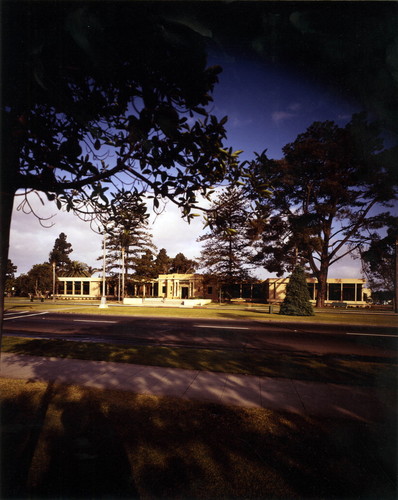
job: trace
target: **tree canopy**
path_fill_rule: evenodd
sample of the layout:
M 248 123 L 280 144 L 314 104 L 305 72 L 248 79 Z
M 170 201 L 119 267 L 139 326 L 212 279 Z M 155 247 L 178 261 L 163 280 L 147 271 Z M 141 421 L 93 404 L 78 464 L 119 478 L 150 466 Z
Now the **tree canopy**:
M 398 217 L 391 217 L 388 221 L 386 234 L 382 236 L 379 234 L 374 234 L 370 244 L 361 249 L 360 254 L 362 262 L 362 268 L 364 273 L 373 292 L 386 292 L 390 294 L 389 298 L 393 297 L 393 293 L 396 277 L 396 254 L 398 235 Z
M 57 273 L 63 273 L 68 271 L 71 261 L 69 254 L 73 252 L 72 244 L 67 241 L 67 235 L 61 231 L 58 238 L 56 238 L 53 248 L 49 255 L 49 264 L 55 264 Z
M 182 252 L 178 252 L 171 262 L 171 266 L 169 270 L 170 273 L 174 273 L 185 274 L 194 273 L 199 264 L 193 259 L 188 259 Z
M 331 121 L 314 123 L 292 143 L 288 144 L 283 148 L 284 158 L 280 161 L 270 161 L 265 154 L 258 155 L 252 164 L 253 171 L 260 173 L 259 179 L 267 183 L 273 194 L 258 203 L 257 233 L 261 235 L 257 243 L 259 250 L 255 260 L 262 263 L 270 271 L 280 274 L 300 263 L 307 265 L 318 280 L 317 306 L 323 305 L 326 295 L 326 282 L 330 266 L 348 254 L 358 249 L 366 242 L 370 241 L 373 233 L 385 225 L 389 216 L 388 209 L 397 196 L 397 186 L 396 177 L 390 163 L 384 161 L 385 154 L 379 132 L 375 124 L 368 123 L 365 115 L 355 115 L 345 127 L 340 127 Z
M 56 3 L 6 2 L 4 12 L 8 51 L 4 66 L 3 113 L 3 152 L 7 173 L 1 181 L 11 196 L 19 189 L 35 189 L 69 208 L 78 210 L 82 201 L 105 202 L 105 191 L 125 181 L 130 182 L 129 191 L 141 193 L 151 191 L 157 206 L 159 197 L 169 197 L 184 208 L 186 216 L 194 200 L 194 190 L 203 192 L 214 183 L 223 179 L 230 156 L 221 148 L 225 134 L 224 125 L 203 108 L 211 101 L 210 93 L 215 85 L 220 68 L 206 68 L 206 55 L 203 44 L 195 32 L 175 22 L 169 22 L 141 3 L 119 3 L 118 8 L 108 3 Z M 187 121 L 190 116 L 201 116 L 201 120 Z
M 249 266 L 252 255 L 251 241 L 248 236 L 249 222 L 249 203 L 243 191 L 236 188 L 228 188 L 216 199 L 207 215 L 207 224 L 210 230 L 197 240 L 204 243 L 199 262 L 199 267 L 204 269 L 206 273 L 216 275 L 226 283 L 231 283 L 244 279 L 250 279 Z
M 172 260 L 168 255 L 166 250 L 165 248 L 161 248 L 158 253 L 156 257 L 154 265 L 155 265 L 156 270 L 157 274 L 167 274 L 169 273 Z
M 0 183 L 2 188 L 1 239 L 1 256 L 3 283 L 8 249 L 11 214 L 15 194 L 24 196 L 33 189 L 67 209 L 87 218 L 106 213 L 115 193 L 120 191 L 133 193 L 139 197 L 152 197 L 155 209 L 160 209 L 161 199 L 168 198 L 181 207 L 183 215 L 189 218 L 191 209 L 196 203 L 198 192 L 207 197 L 209 189 L 226 178 L 237 175 L 230 167 L 237 165 L 237 156 L 224 147 L 226 117 L 220 120 L 208 112 L 207 107 L 212 100 L 211 93 L 218 79 L 219 67 L 206 67 L 206 53 L 202 37 L 183 23 L 173 21 L 146 2 L 119 2 L 117 7 L 111 2 L 6 2 L 2 3 L 2 138 Z
M 35 264 L 28 272 L 17 277 L 15 281 L 16 291 L 18 295 L 31 295 L 42 296 L 49 295 L 53 288 L 53 270 L 52 266 L 48 261 L 41 264 Z
M 7 262 L 5 281 L 5 292 L 8 296 L 9 295 L 13 294 L 15 286 L 15 274 L 17 271 L 17 266 L 13 264 L 13 263 L 9 258 Z

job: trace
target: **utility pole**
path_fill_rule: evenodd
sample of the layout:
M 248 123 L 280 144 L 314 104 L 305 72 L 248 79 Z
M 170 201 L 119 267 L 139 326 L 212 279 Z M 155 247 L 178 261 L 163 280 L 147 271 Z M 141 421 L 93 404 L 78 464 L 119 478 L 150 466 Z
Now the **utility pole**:
M 122 250 L 122 294 L 121 292 L 122 301 L 124 300 L 125 296 L 125 248 L 123 245 Z
M 107 308 L 108 306 L 106 302 L 106 230 L 104 231 L 103 250 L 103 274 L 102 291 L 101 304 L 100 302 L 99 308 Z
M 56 261 L 52 262 L 53 274 L 53 292 L 52 297 L 53 303 L 55 300 L 55 284 L 56 280 L 55 269 L 55 262 Z

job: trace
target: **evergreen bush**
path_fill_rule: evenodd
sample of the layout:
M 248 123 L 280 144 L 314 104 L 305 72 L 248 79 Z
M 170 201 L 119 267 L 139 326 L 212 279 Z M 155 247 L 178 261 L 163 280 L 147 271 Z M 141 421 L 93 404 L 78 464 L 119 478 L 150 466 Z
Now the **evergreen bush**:
M 293 272 L 287 285 L 285 298 L 281 306 L 279 314 L 283 315 L 302 316 L 310 316 L 314 315 L 313 307 L 310 301 L 310 296 L 303 267 L 296 267 Z

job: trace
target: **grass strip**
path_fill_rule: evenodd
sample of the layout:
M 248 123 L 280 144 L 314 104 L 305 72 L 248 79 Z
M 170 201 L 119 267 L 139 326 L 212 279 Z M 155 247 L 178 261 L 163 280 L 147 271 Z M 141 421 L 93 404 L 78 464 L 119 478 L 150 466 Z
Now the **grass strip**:
M 387 359 L 381 358 L 370 361 L 360 357 L 339 355 L 317 355 L 310 353 L 294 353 L 270 351 L 242 350 L 217 350 L 174 347 L 148 346 L 133 346 L 59 340 L 21 338 L 5 336 L 3 340 L 3 351 L 17 354 L 125 363 L 175 368 L 261 376 L 277 378 L 289 378 L 300 380 L 383 387 L 395 389 L 397 385 L 398 364 Z
M 6 311 L 9 313 L 21 311 L 38 312 L 46 311 L 55 313 L 70 314 L 86 314 L 98 316 L 133 316 L 187 318 L 207 318 L 225 320 L 254 320 L 264 322 L 293 322 L 308 323 L 356 325 L 389 327 L 398 328 L 398 315 L 390 313 L 379 313 L 366 310 L 353 310 L 341 311 L 317 310 L 314 316 L 309 317 L 295 316 L 281 316 L 275 313 L 269 314 L 268 306 L 255 306 L 251 307 L 241 306 L 231 306 L 227 305 L 219 306 L 212 305 L 207 307 L 189 309 L 185 308 L 111 306 L 106 309 L 99 309 L 98 305 L 86 305 L 70 303 L 55 303 L 51 302 L 37 303 L 23 303 L 9 298 L 6 302 Z
M 380 425 L 349 421 L 334 421 L 266 410 L 231 407 L 184 400 L 35 382 L 0 379 L 2 466 L 1 498 L 222 498 L 375 498 L 392 499 L 397 497 L 396 472 L 397 462 L 395 421 L 387 419 Z

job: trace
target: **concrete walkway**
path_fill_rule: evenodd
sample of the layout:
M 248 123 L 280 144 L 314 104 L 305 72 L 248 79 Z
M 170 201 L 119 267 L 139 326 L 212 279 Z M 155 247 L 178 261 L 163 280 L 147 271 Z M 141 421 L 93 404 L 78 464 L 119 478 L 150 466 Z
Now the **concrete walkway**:
M 297 413 L 302 415 L 352 419 L 368 422 L 383 421 L 386 416 L 397 410 L 395 398 L 390 390 L 365 387 L 351 386 L 327 383 L 326 384 L 288 379 L 251 376 L 147 366 L 108 362 L 28 356 L 2 353 L 0 372 L 0 377 L 23 379 L 31 381 L 53 381 L 87 387 L 127 391 L 135 393 L 177 397 L 244 407 L 256 407 Z

